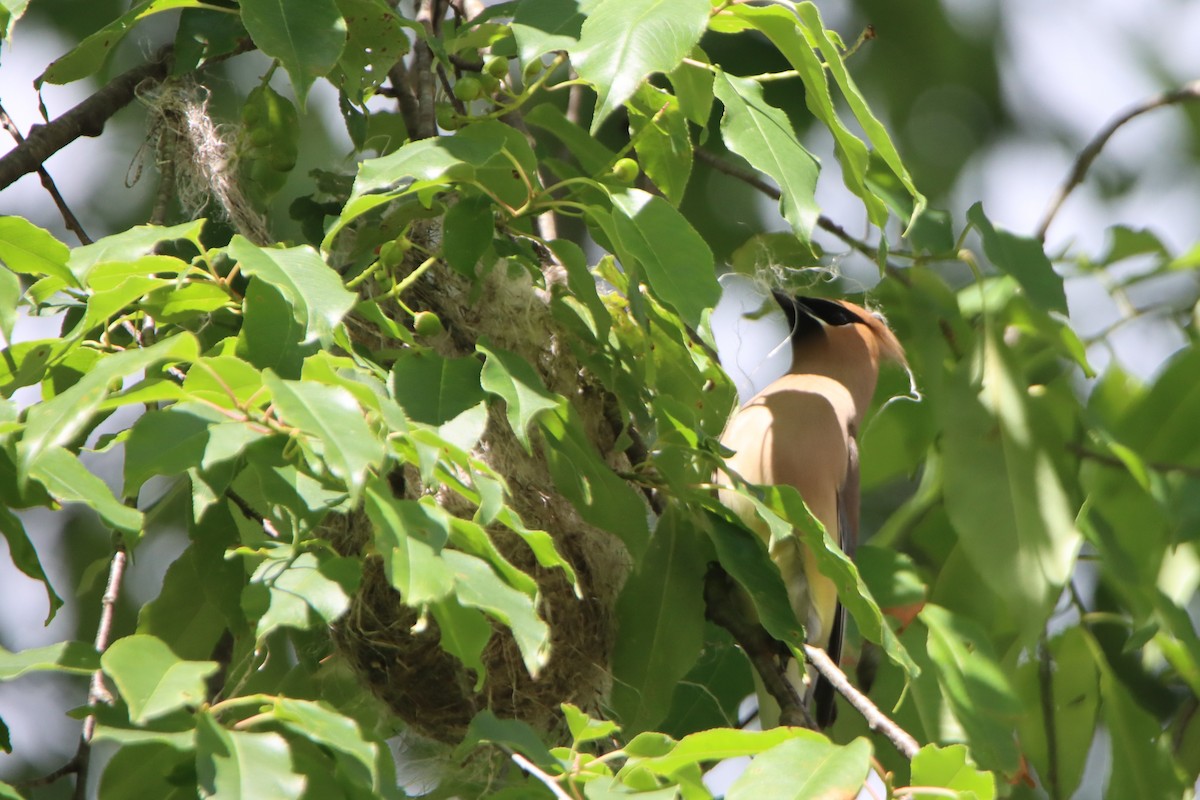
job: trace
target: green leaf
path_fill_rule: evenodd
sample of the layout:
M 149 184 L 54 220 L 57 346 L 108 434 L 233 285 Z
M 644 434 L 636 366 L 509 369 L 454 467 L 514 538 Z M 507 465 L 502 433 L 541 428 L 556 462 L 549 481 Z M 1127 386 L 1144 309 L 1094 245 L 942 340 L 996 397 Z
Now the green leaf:
M 591 136 L 582 128 L 567 118 L 563 111 L 548 102 L 534 106 L 525 115 L 525 120 L 528 125 L 544 130 L 559 140 L 579 163 L 584 172 L 595 176 L 617 160 L 616 153 Z M 550 0 L 557 3 L 561 0 Z
M 287 729 L 332 751 L 341 767 L 348 769 L 359 784 L 381 794 L 384 789 L 378 767 L 382 756 L 392 757 L 379 743 L 368 741 L 359 724 L 327 703 L 279 697 L 275 701 L 273 714 Z
M 165 643 L 153 636 L 136 634 L 119 639 L 110 645 L 101 658 L 101 665 L 105 673 L 112 679 L 129 708 L 130 720 L 137 725 L 183 707 L 202 703 L 207 695 L 205 679 L 216 672 L 220 665 L 211 661 L 185 661 L 178 658 Z
M 863 201 L 871 221 L 878 226 L 885 225 L 888 216 L 885 204 L 871 192 L 865 181 L 870 161 L 868 148 L 840 119 L 828 82 L 826 65 L 813 49 L 815 44 L 801 30 L 794 12 L 778 5 L 760 7 L 738 4 L 727 9 L 733 17 L 761 31 L 787 59 L 797 71 L 804 85 L 804 95 L 807 108 L 833 135 L 835 154 L 841 167 L 845 186 Z
M 143 0 L 120 17 L 86 38 L 68 53 L 52 62 L 35 81 L 35 85 L 40 87 L 42 83 L 66 84 L 97 73 L 112 50 L 141 19 L 160 12 L 200 6 L 199 0 Z
M 559 761 L 550 752 L 539 735 L 527 724 L 518 720 L 503 720 L 498 718 L 489 710 L 485 709 L 476 714 L 469 725 L 467 733 L 462 742 L 455 750 L 455 758 L 460 760 L 483 742 L 490 742 L 520 753 L 542 768 L 559 768 Z
M 662 752 L 644 753 L 637 739 L 630 742 L 626 749 L 631 755 L 639 755 L 645 758 L 638 765 L 656 774 L 671 777 L 694 765 L 759 754 L 769 750 L 783 743 L 797 739 L 814 742 L 827 743 L 826 738 L 815 732 L 798 728 L 777 727 L 766 731 L 745 730 L 733 728 L 720 728 L 697 732 L 685 737 L 673 746 L 664 748 Z M 657 734 L 644 734 L 638 739 L 645 739 Z
M 170 409 L 162 411 L 150 411 L 140 417 L 130 431 L 126 444 L 124 465 L 125 479 L 124 497 L 135 497 L 143 483 L 153 475 L 178 475 L 200 465 L 209 439 L 210 420 L 180 409 Z
M 528 426 L 544 413 L 557 407 L 563 399 L 546 389 L 541 378 L 529 362 L 517 354 L 498 348 L 491 348 L 485 343 L 477 343 L 476 349 L 486 357 L 480 376 L 480 385 L 484 390 L 497 396 L 504 400 L 508 419 L 512 430 L 527 452 L 532 452 L 528 434 Z
M 365 492 L 365 510 L 373 526 L 375 547 L 382 557 L 386 576 L 406 604 L 412 607 L 417 607 L 446 598 L 454 590 L 454 576 L 448 564 L 439 556 L 449 537 L 449 524 L 442 510 L 415 501 L 398 499 L 384 480 L 377 478 L 368 483 Z
M 650 178 L 672 205 L 678 207 L 683 198 L 693 166 L 693 148 L 687 119 L 681 111 L 679 101 L 669 93 L 646 83 L 635 93 L 628 107 L 632 141 L 636 142 L 636 152 L 645 174 Z
M 482 365 L 476 357 L 447 359 L 430 352 L 407 352 L 394 363 L 390 376 L 390 387 L 394 397 L 411 419 L 433 425 L 441 425 L 482 401 L 486 395 L 480 384 Z
M 28 0 L 1 0 L 0 5 L 0 40 L 7 42 L 11 41 L 11 36 L 14 25 L 23 15 L 28 5 Z
M 708 125 L 714 96 L 714 72 L 694 64 L 682 63 L 668 75 L 669 79 L 682 111 L 687 119 L 704 129 Z M 708 58 L 698 46 L 690 55 L 693 60 L 708 64 Z
M 616 534 L 636 558 L 644 551 L 649 533 L 646 517 L 648 512 L 645 503 L 632 487 L 620 478 L 602 461 L 586 435 L 577 413 L 570 404 L 563 404 L 556 413 L 542 415 L 539 421 L 544 437 L 548 467 L 556 488 L 570 501 L 585 521 Z
M 276 800 L 299 800 L 304 794 L 305 778 L 294 771 L 291 752 L 286 739 L 278 733 L 256 733 L 226 730 L 207 711 L 197 716 L 196 769 L 201 793 L 207 797 L 252 798 L 272 798 Z
M 73 285 L 79 285 L 76 278 L 67 267 L 67 261 L 70 254 L 70 249 L 47 231 L 20 217 L 14 216 L 0 217 L 0 261 L 14 273 L 53 277 Z
M 345 289 L 338 273 L 325 264 L 318 252 L 309 246 L 280 249 L 259 247 L 239 235 L 235 235 L 228 248 L 230 255 L 240 263 L 242 272 L 252 277 L 258 277 L 276 287 L 290 303 L 296 322 L 306 327 L 305 343 L 320 340 L 324 345 L 331 341 L 333 329 L 354 306 L 357 299 L 355 294 Z
M 935 744 L 928 744 L 921 748 L 912 760 L 911 784 L 915 786 L 925 786 L 949 789 L 966 794 L 976 800 L 993 800 L 996 796 L 996 777 L 990 773 L 979 770 L 972 761 L 968 749 L 963 745 L 949 745 L 941 748 Z
M 721 71 L 714 76 L 713 91 L 726 109 L 720 123 L 724 139 L 729 149 L 746 159 L 752 166 L 771 177 L 780 188 L 780 211 L 802 243 L 808 243 L 820 212 L 814 196 L 820 167 L 817 159 L 802 146 L 786 114 L 765 102 L 761 86 L 753 80 L 736 77 Z
M 572 736 L 574 747 L 578 748 L 580 744 L 610 737 L 620 730 L 619 726 L 608 720 L 593 719 L 572 703 L 563 703 L 561 707 L 564 717 Z
M 139 225 L 122 232 L 105 237 L 93 243 L 73 249 L 68 260 L 68 267 L 82 285 L 90 285 L 90 274 L 93 268 L 106 262 L 137 262 L 144 257 L 153 255 L 163 243 L 179 240 L 185 240 L 192 244 L 199 253 L 205 250 L 200 238 L 204 223 L 203 219 L 168 227 L 152 225 Z M 148 263 L 160 266 L 164 263 L 162 258 Z
M 93 645 L 76 641 L 65 641 L 42 647 L 30 649 L 14 653 L 0 646 L 0 681 L 12 680 L 30 672 L 56 672 L 75 675 L 90 675 L 100 667 L 100 658 Z
M 770 558 L 765 543 L 757 534 L 710 511 L 705 515 L 706 529 L 716 551 L 719 563 L 741 586 L 751 598 L 760 622 L 773 638 L 796 647 L 801 647 L 805 640 L 802 623 L 797 620 L 779 571 Z
M 30 468 L 44 450 L 69 442 L 85 430 L 99 406 L 112 390 L 113 383 L 165 361 L 189 361 L 197 357 L 197 341 L 187 333 L 165 339 L 149 347 L 127 350 L 104 358 L 72 387 L 53 398 L 32 407 L 27 414 L 24 434 L 18 446 L 18 474 L 27 475 Z
M 323 629 L 335 623 L 349 607 L 351 597 L 361 578 L 361 564 L 356 560 L 325 555 L 320 558 L 310 551 L 291 558 L 289 552 L 282 552 L 279 557 L 269 557 L 258 566 L 243 595 L 243 603 L 249 616 L 258 618 L 255 635 L 259 642 L 279 627 L 289 627 L 304 631 L 318 625 Z
M 6 507 L 0 505 L 0 532 L 6 540 L 10 560 L 20 571 L 29 577 L 42 583 L 47 591 L 49 609 L 45 624 L 49 624 L 64 601 L 56 594 L 40 562 L 37 552 L 29 538 L 19 517 Z
M 38 384 L 46 377 L 47 366 L 61 344 L 59 338 L 21 342 L 11 345 L 0 352 L 0 393 L 9 398 L 19 388 Z
M 83 503 L 92 509 L 109 525 L 126 534 L 126 539 L 135 541 L 140 535 L 143 523 L 143 515 L 137 509 L 119 502 L 103 480 L 84 466 L 74 454 L 64 448 L 55 446 L 44 450 L 29 467 L 29 476 L 43 485 L 49 494 L 62 503 Z
M 634 572 L 626 581 L 617 604 L 616 615 L 620 632 L 612 656 L 613 689 L 610 703 L 628 735 L 655 728 L 669 712 L 675 687 L 694 665 L 704 644 L 704 582 L 711 551 L 688 515 L 673 503 L 659 520 L 647 550 Z
M 353 103 L 362 104 L 386 78 L 388 72 L 409 50 L 408 38 L 404 35 L 399 17 L 389 8 L 376 0 L 336 0 L 348 30 L 347 40 L 331 79 Z
M 304 359 L 319 349 L 318 342 L 301 344 L 306 337 L 306 321 L 297 321 L 294 307 L 281 290 L 264 280 L 252 279 L 247 286 L 243 302 L 243 320 L 236 344 L 236 355 L 259 369 L 271 369 L 285 378 L 300 378 Z
M 463 606 L 452 596 L 432 604 L 429 608 L 438 626 L 441 648 L 458 659 L 469 669 L 473 670 L 477 676 L 474 690 L 478 693 L 483 687 L 488 673 L 481 656 L 493 632 L 492 625 L 481 611 Z
M 210 281 L 192 281 L 181 286 L 175 285 L 166 286 L 149 292 L 141 303 L 141 307 L 153 316 L 156 322 L 178 324 L 212 312 L 230 305 L 231 299 L 228 290 Z
M 616 233 L 624 250 L 645 269 L 647 279 L 656 296 L 676 310 L 688 325 L 698 326 L 702 312 L 713 307 L 721 294 L 715 275 L 713 254 L 704 240 L 678 211 L 662 198 L 637 189 L 628 189 L 613 195 L 614 221 Z
M 447 212 L 444 219 L 443 252 L 447 263 L 458 272 L 470 278 L 474 277 L 480 260 L 490 247 L 495 229 L 492 203 L 487 197 L 477 194 L 469 194 L 461 197 Z
M 196 796 L 196 788 L 182 784 L 178 777 L 194 771 L 194 755 L 162 741 L 150 741 L 126 743 L 119 747 L 105 765 L 100 780 L 98 796 L 111 800 L 138 800 L 152 796 L 158 800 L 193 800 Z
M 945 382 L 939 413 L 944 470 L 944 503 L 965 555 L 993 591 L 1007 600 L 1028 642 L 1037 635 L 1072 570 L 1081 541 L 1070 499 L 1054 466 L 1054 452 L 1065 448 L 1051 421 L 1041 419 L 1011 361 L 1011 356 L 993 334 L 984 341 L 982 390 L 978 396 L 962 374 L 956 374 Z
M 161 591 L 153 600 L 142 608 L 138 616 L 137 633 L 156 636 L 181 657 L 190 660 L 201 660 L 211 655 L 219 640 L 226 630 L 238 631 L 244 629 L 245 621 L 238 601 L 246 581 L 245 570 L 238 560 L 225 558 L 225 543 L 215 539 L 203 525 L 217 523 L 217 517 L 231 530 L 234 524 L 228 513 L 214 509 L 202 525 L 197 537 L 167 569 Z
M 524 67 L 545 54 L 557 50 L 568 50 L 577 45 L 587 9 L 597 4 L 595 0 L 523 0 L 518 4 L 511 26 L 512 32 L 517 44 L 520 61 Z
M 1068 311 L 1062 277 L 1056 273 L 1040 242 L 1032 238 L 1017 235 L 1002 229 L 997 229 L 985 215 L 981 203 L 976 202 L 967 212 L 967 218 L 981 234 L 985 253 L 992 264 L 1018 281 L 1031 301 L 1040 308 L 1061 313 L 1065 315 Z
M 308 90 L 316 78 L 327 76 L 338 62 L 346 45 L 347 31 L 346 25 L 335 0 L 306 0 L 298 5 L 284 0 L 241 0 L 241 19 L 256 46 L 267 55 L 280 61 L 289 74 L 301 109 L 304 110 Z
M 917 189 L 885 127 L 873 114 L 846 67 L 842 54 L 845 48 L 824 26 L 818 7 L 812 2 L 801 2 L 796 7 L 796 11 L 810 38 L 821 55 L 852 113 L 877 155 L 883 159 L 908 191 L 914 202 L 912 215 L 908 223 L 909 228 L 925 209 L 926 199 Z
M 840 602 L 853 618 L 861 633 L 865 638 L 880 645 L 891 660 L 903 669 L 911 677 L 915 677 L 919 669 L 891 629 L 854 564 L 810 512 L 798 491 L 790 486 L 762 486 L 764 505 L 790 523 L 795 530 L 785 535 L 798 535 L 814 557 L 820 572 L 834 582 Z
M 14 272 L 8 270 L 0 269 L 0 335 L 6 341 L 11 341 L 13 330 L 18 317 L 17 309 L 23 292 L 23 288 L 20 280 Z
M 474 556 L 451 550 L 442 550 L 442 559 L 453 572 L 457 599 L 462 605 L 478 609 L 510 628 L 521 652 L 526 669 L 532 677 L 536 677 L 549 657 L 549 627 L 537 615 L 533 599 L 504 582 L 485 561 Z
M 967 736 L 972 752 L 983 766 L 1012 774 L 1017 769 L 1020 755 L 1012 731 L 1023 710 L 1001 665 L 996 661 L 986 635 L 973 623 L 939 606 L 928 604 L 920 611 L 920 619 L 929 629 L 928 651 L 937 672 L 938 683 Z
M 368 470 L 381 468 L 385 456 L 383 443 L 367 424 L 361 408 L 351 393 L 340 387 L 281 379 L 268 369 L 263 375 L 264 384 L 271 393 L 273 403 L 285 422 L 294 425 L 309 436 L 312 447 L 323 459 L 332 474 L 345 482 L 352 497 L 357 497 L 367 478 Z
M 860 736 L 845 746 L 834 745 L 822 736 L 795 738 L 782 743 L 755 757 L 748 768 L 730 787 L 725 796 L 727 800 L 759 800 L 766 798 L 782 800 L 827 797 L 854 797 L 862 788 L 871 765 L 872 748 L 868 741 Z
M 204 403 L 226 408 L 235 408 L 247 404 L 262 388 L 262 376 L 260 371 L 244 360 L 231 355 L 198 358 L 190 368 L 183 382 L 183 388 L 189 397 Z
M 629 98 L 651 73 L 673 71 L 698 43 L 707 26 L 711 6 L 708 0 L 601 0 L 593 8 L 583 23 L 578 44 L 570 48 L 573 64 L 581 77 L 596 87 L 597 104 L 591 127 L 593 135 L 609 115 Z

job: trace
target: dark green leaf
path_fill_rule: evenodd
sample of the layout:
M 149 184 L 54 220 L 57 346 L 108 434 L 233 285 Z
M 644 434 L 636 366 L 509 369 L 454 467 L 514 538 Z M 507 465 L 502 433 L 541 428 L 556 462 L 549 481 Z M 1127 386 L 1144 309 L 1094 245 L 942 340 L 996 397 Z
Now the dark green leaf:
M 126 443 L 124 497 L 135 497 L 143 483 L 153 475 L 178 475 L 200 465 L 208 442 L 210 420 L 184 411 L 167 409 L 163 411 L 150 411 L 139 418 L 131 430 Z
M 339 765 L 348 768 L 359 784 L 378 793 L 385 791 L 378 768 L 382 749 L 380 744 L 368 741 L 359 725 L 353 719 L 340 713 L 328 703 L 278 697 L 274 703 L 274 715 L 286 728 L 307 739 L 328 748 L 336 754 Z
M 698 326 L 702 312 L 713 307 L 721 293 L 715 276 L 713 255 L 705 241 L 678 211 L 664 199 L 636 189 L 628 189 L 613 195 L 615 229 L 622 246 L 645 270 L 648 281 L 656 296 L 675 309 L 688 325 Z
M 581 127 L 568 119 L 558 107 L 548 103 L 535 105 L 524 117 L 528 125 L 545 130 L 559 140 L 579 163 L 584 172 L 590 175 L 596 175 L 616 161 L 617 154 L 591 136 Z M 561 0 L 550 0 L 557 3 Z
M 801 242 L 808 243 L 820 210 L 814 197 L 820 167 L 816 159 L 800 143 L 787 115 L 764 101 L 761 86 L 754 81 L 729 75 L 723 71 L 717 73 L 713 86 L 714 93 L 725 107 L 721 128 L 727 146 L 775 181 L 780 190 L 780 210 Z
M 390 377 L 390 387 L 394 397 L 411 419 L 433 425 L 441 425 L 482 401 L 486 395 L 480 384 L 482 365 L 477 358 L 463 358 L 447 359 L 433 353 L 417 352 L 406 352 L 393 366 Z
M 468 668 L 476 673 L 475 691 L 481 691 L 488 673 L 482 659 L 482 653 L 493 632 L 492 625 L 481 611 L 461 605 L 455 597 L 448 597 L 431 605 L 430 610 L 438 626 L 441 648 L 457 658 Z
M 293 306 L 280 289 L 261 279 L 252 279 L 247 286 L 243 303 L 243 320 L 236 344 L 236 355 L 259 369 L 270 368 L 283 377 L 293 379 L 301 377 L 303 359 L 320 348 L 317 342 L 301 344 L 306 337 L 305 323 L 296 321 Z
M 440 554 L 449 537 L 449 524 L 442 510 L 415 501 L 396 499 L 386 481 L 375 479 L 367 485 L 365 493 L 365 510 L 373 525 L 375 547 L 382 557 L 385 571 L 390 583 L 399 591 L 404 602 L 410 606 L 417 607 L 446 598 L 454 590 L 454 574 Z
M 1032 302 L 1041 308 L 1066 314 L 1068 310 L 1062 278 L 1055 271 L 1040 242 L 1032 238 L 1019 236 L 1003 229 L 997 229 L 985 215 L 981 203 L 976 203 L 967 211 L 967 218 L 981 234 L 986 256 L 997 268 L 1014 277 L 1021 285 Z
M 593 134 L 608 116 L 629 98 L 651 73 L 673 71 L 698 43 L 706 27 L 711 8 L 708 0 L 604 0 L 593 7 L 582 26 L 578 44 L 565 47 L 571 52 L 573 64 L 581 77 L 596 87 L 597 103 L 591 127 Z
M 522 66 L 529 64 L 544 54 L 557 50 L 569 50 L 577 44 L 585 17 L 584 12 L 587 8 L 596 4 L 594 0 L 523 0 L 518 4 L 511 26 Z
M 49 339 L 15 343 L 0 352 L 0 393 L 9 398 L 18 388 L 34 385 L 42 381 L 46 374 L 47 366 L 61 340 Z
M 703 128 L 708 125 L 714 96 L 714 73 L 700 66 L 689 63 L 682 63 L 668 75 L 682 111 L 688 120 Z M 693 60 L 708 64 L 708 58 L 701 49 L 695 48 L 690 56 Z
M 493 203 L 484 195 L 464 195 L 447 211 L 444 220 L 443 252 L 447 263 L 458 272 L 468 277 L 474 278 L 480 260 L 490 247 L 494 232 Z
M 376 0 L 335 0 L 349 30 L 346 44 L 331 79 L 355 105 L 363 103 L 385 79 L 392 66 L 408 52 L 409 44 L 398 18 L 392 10 Z
M 300 4 L 285 3 L 280 0 L 243 0 L 241 7 L 242 21 L 257 47 L 267 55 L 280 61 L 290 76 L 300 107 L 304 109 L 308 90 L 315 79 L 328 75 L 338 61 L 346 44 L 347 28 L 335 0 L 308 0 Z
M 62 600 L 55 592 L 40 562 L 38 555 L 19 518 L 8 507 L 0 506 L 0 532 L 6 540 L 10 559 L 19 570 L 29 577 L 42 583 L 46 589 L 49 605 L 48 615 L 44 623 L 48 625 L 63 604 Z
M 632 138 L 636 143 L 636 151 L 643 170 L 674 206 L 678 207 L 683 198 L 692 169 L 693 149 L 688 123 L 676 98 L 663 90 L 646 83 L 635 93 L 628 107 Z
M 675 686 L 691 669 L 700 653 L 704 637 L 704 579 L 710 556 L 709 544 L 687 516 L 673 503 L 659 520 L 647 550 L 623 588 L 616 611 L 620 633 L 613 652 L 612 667 L 614 682 L 611 702 L 625 732 L 630 735 L 656 727 L 669 711 Z
M 548 466 L 556 487 L 576 508 L 585 521 L 616 534 L 636 558 L 644 551 L 648 537 L 647 508 L 642 498 L 601 460 L 585 433 L 577 413 L 568 403 L 555 413 L 543 415 L 540 420 L 545 442 Z
M 187 784 L 194 782 L 194 756 L 164 742 L 154 740 L 122 745 L 106 763 L 100 780 L 98 796 L 111 800 L 138 800 L 152 796 L 158 800 L 193 800 L 196 796 L 196 788 Z
M 516 720 L 503 720 L 498 718 L 489 710 L 484 709 L 474 717 L 462 742 L 455 751 L 456 758 L 461 759 L 481 743 L 488 742 L 501 745 L 522 754 L 542 768 L 558 768 L 559 761 L 550 753 L 538 734 L 526 723 Z
M 54 84 L 66 84 L 97 73 L 112 50 L 132 28 L 141 19 L 160 12 L 199 6 L 199 0 L 143 0 L 120 17 L 89 36 L 67 54 L 55 60 L 34 82 L 39 86 L 44 82 Z

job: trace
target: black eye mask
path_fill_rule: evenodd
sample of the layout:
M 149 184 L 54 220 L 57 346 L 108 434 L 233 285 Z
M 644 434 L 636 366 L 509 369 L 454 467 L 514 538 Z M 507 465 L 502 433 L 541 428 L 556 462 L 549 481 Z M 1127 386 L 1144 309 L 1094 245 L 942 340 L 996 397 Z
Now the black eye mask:
M 853 324 L 865 324 L 864 320 L 842 304 L 827 299 L 810 297 L 794 297 L 775 290 L 772 294 L 785 313 L 793 339 L 800 338 L 813 334 L 821 329 L 821 323 L 834 326 Z

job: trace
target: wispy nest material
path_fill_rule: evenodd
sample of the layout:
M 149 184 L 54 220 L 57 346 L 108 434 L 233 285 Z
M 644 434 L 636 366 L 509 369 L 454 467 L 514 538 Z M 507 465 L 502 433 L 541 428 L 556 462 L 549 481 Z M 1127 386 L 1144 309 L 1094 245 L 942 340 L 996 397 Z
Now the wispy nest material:
M 150 110 L 149 140 L 155 143 L 158 164 L 164 175 L 173 174 L 176 193 L 183 213 L 190 219 L 199 218 L 214 200 L 221 215 L 241 234 L 257 244 L 264 245 L 271 241 L 266 219 L 251 204 L 240 186 L 234 147 L 227 127 L 216 124 L 208 112 L 208 90 L 187 80 L 168 80 L 140 97 Z
M 505 477 L 512 495 L 511 502 L 528 527 L 550 532 L 559 551 L 575 568 L 584 597 L 578 598 L 560 570 L 540 568 L 528 547 L 515 535 L 500 527 L 489 530 L 500 551 L 515 565 L 535 577 L 540 591 L 539 612 L 552 630 L 549 661 L 536 680 L 529 677 L 512 635 L 498 625 L 482 657 L 487 671 L 482 692 L 473 692 L 474 675 L 440 647 L 437 625 L 431 618 L 423 631 L 413 632 L 417 618 L 387 581 L 378 556 L 367 556 L 363 585 L 334 633 L 339 646 L 376 694 L 417 731 L 441 741 L 460 741 L 471 718 L 479 709 L 488 708 L 501 717 L 518 718 L 545 732 L 560 726 L 560 703 L 568 701 L 595 712 L 603 706 L 611 687 L 609 663 L 614 635 L 613 605 L 630 567 L 627 551 L 613 535 L 586 524 L 553 484 L 539 446 L 529 456 L 517 441 L 501 408 L 492 405 L 484 435 L 473 453 Z M 431 275 L 414 287 L 409 304 L 437 312 L 448 331 L 428 343 L 446 357 L 474 354 L 474 343 L 485 336 L 496 346 L 521 354 L 536 367 L 549 388 L 571 399 L 600 453 L 614 467 L 628 469 L 626 456 L 614 451 L 617 433 L 608 419 L 605 392 L 579 367 L 543 297 L 526 275 L 515 279 L 500 266 L 481 280 L 481 291 L 448 269 Z M 330 535 L 341 552 L 359 554 L 370 539 L 370 523 L 363 515 L 343 517 Z M 410 498 L 433 492 L 446 510 L 468 518 L 475 509 L 453 492 L 423 487 L 414 468 L 404 473 L 404 492 Z M 371 326 L 358 326 L 357 335 L 365 340 L 380 336 Z

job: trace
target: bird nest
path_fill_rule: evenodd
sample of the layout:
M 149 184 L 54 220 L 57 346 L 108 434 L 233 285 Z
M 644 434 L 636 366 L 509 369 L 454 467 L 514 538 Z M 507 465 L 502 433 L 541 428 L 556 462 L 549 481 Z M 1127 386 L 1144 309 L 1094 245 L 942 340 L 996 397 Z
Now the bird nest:
M 535 678 L 530 676 L 511 632 L 498 623 L 481 658 L 486 671 L 480 692 L 475 690 L 477 675 L 440 646 L 437 622 L 408 607 L 386 578 L 380 555 L 364 555 L 372 538 L 370 522 L 362 512 L 338 517 L 326 533 L 340 553 L 363 557 L 363 580 L 349 610 L 333 629 L 335 643 L 372 691 L 415 731 L 439 741 L 459 742 L 475 713 L 486 708 L 501 717 L 519 719 L 542 731 L 561 729 L 560 704 L 566 700 L 593 712 L 603 707 L 611 686 L 610 658 L 614 636 L 614 603 L 630 567 L 629 554 L 617 538 L 584 522 L 569 501 L 556 491 L 535 436 L 532 455 L 519 444 L 501 408 L 492 403 L 484 433 L 472 453 L 506 478 L 510 503 L 528 527 L 547 531 L 577 575 L 579 594 L 561 569 L 541 567 L 521 537 L 496 525 L 488 531 L 502 555 L 535 579 L 539 589 L 538 612 L 551 628 L 548 662 Z M 612 399 L 582 368 L 564 343 L 563 332 L 551 316 L 547 291 L 536 287 L 527 274 L 515 276 L 501 265 L 473 283 L 448 270 L 429 273 L 405 296 L 411 306 L 436 312 L 447 330 L 426 342 L 446 358 L 474 354 L 474 343 L 486 336 L 494 346 L 523 355 L 538 371 L 548 388 L 570 399 L 602 457 L 615 469 L 629 468 L 626 456 L 614 450 L 618 432 L 611 422 Z M 470 519 L 475 507 L 450 489 L 422 485 L 417 470 L 409 465 L 391 481 L 409 499 L 432 494 L 448 512 Z M 370 346 L 385 346 L 375 326 L 355 324 L 355 335 Z

